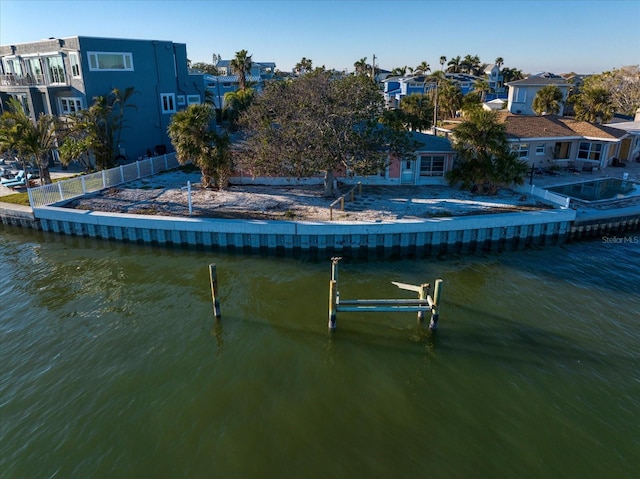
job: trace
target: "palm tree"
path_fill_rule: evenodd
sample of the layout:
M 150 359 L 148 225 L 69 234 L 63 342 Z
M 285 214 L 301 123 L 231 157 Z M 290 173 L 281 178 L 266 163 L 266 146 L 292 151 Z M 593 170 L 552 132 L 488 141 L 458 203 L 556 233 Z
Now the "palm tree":
M 582 89 L 580 93 L 571 97 L 571 102 L 574 108 L 576 119 L 596 123 L 607 123 L 613 116 L 614 110 L 610 91 L 605 88 L 596 86 L 597 87 L 586 87 Z
M 504 59 L 502 57 L 498 57 L 495 59 L 495 63 L 498 68 L 500 68 L 504 63 Z
M 223 112 L 229 121 L 229 127 L 231 131 L 237 131 L 237 122 L 239 115 L 249 107 L 255 96 L 255 91 L 251 88 L 246 88 L 248 89 L 227 92 L 224 96 L 224 103 Z
M 441 71 L 443 68 L 443 67 L 447 60 L 447 57 L 445 56 L 440 56 L 439 62 L 441 66 Z
M 232 73 L 238 75 L 239 89 L 244 90 L 246 87 L 246 75 L 251 72 L 252 64 L 252 56 L 248 55 L 248 51 L 243 49 L 243 50 L 236 52 L 235 58 L 231 60 L 229 64 L 231 68 Z
M 539 115 L 543 115 L 548 114 L 555 115 L 559 113 L 561 108 L 561 104 L 563 100 L 563 94 L 559 87 L 555 85 L 547 85 L 539 90 L 533 100 L 532 104 L 532 108 L 535 113 Z
M 461 71 L 470 74 L 477 75 L 482 69 L 479 57 L 476 55 L 472 56 L 467 54 L 460 63 Z
M 127 103 L 135 92 L 134 87 L 129 87 L 123 92 L 116 88 L 107 95 L 94 98 L 94 103 L 87 109 L 81 110 L 70 116 L 68 123 L 69 144 L 60 146 L 61 160 L 67 163 L 82 156 L 91 155 L 95 158 L 96 166 L 101 169 L 105 169 L 113 165 L 120 154 L 120 142 L 122 129 L 126 127 L 124 116 L 126 108 L 137 108 L 132 104 Z
M 219 135 L 212 128 L 212 124 L 215 117 L 215 111 L 209 104 L 194 104 L 178 112 L 174 115 L 168 128 L 168 134 L 175 149 L 178 161 L 182 164 L 190 161 L 201 170 L 203 188 L 214 184 L 221 188 L 225 188 L 230 168 L 230 143 L 228 135 Z
M 431 70 L 430 66 L 429 65 L 426 61 L 422 61 L 421 64 L 416 67 L 415 66 L 414 73 L 415 73 L 419 72 L 424 75 L 425 74 Z
M 449 73 L 457 73 L 461 72 L 461 56 L 457 56 L 453 58 L 447 63 L 448 67 L 446 71 Z
M 452 184 L 460 183 L 462 187 L 481 194 L 496 194 L 500 185 L 522 184 L 528 169 L 526 163 L 518 159 L 510 150 L 506 137 L 504 124 L 500 123 L 497 118 L 496 112 L 477 109 L 472 112 L 468 119 L 456 128 L 453 134 L 454 148 L 458 154 L 458 159 L 454 167 L 447 175 L 448 181 Z
M 405 67 L 396 67 L 390 72 L 390 76 L 405 76 L 407 71 L 407 66 L 403 66 Z
M 39 170 L 41 184 L 51 184 L 51 179 L 48 165 L 50 152 L 58 146 L 58 141 L 62 130 L 60 121 L 55 116 L 41 114 L 34 124 L 26 114 L 19 101 L 12 97 L 8 102 L 8 110 L 2 114 L 0 125 L 0 147 L 3 151 L 14 150 L 20 155 L 24 166 L 29 159 L 35 160 Z
M 294 70 L 297 75 L 299 75 L 304 74 L 311 71 L 312 69 L 312 60 L 305 57 L 304 57 L 295 65 Z
M 366 62 L 367 58 L 368 57 L 364 57 L 354 63 L 355 73 L 357 75 L 367 75 L 370 70 L 371 70 L 371 66 Z
M 453 82 L 449 80 L 446 80 L 439 83 L 438 96 L 437 100 L 438 104 L 438 110 L 444 113 L 444 118 L 454 118 L 461 107 L 463 95 L 459 87 Z
M 506 83 L 513 81 L 519 80 L 524 78 L 522 71 L 514 68 L 505 67 L 501 70 L 501 74 L 503 77 L 503 82 Z
M 478 78 L 474 83 L 474 88 L 473 92 L 479 93 L 481 102 L 484 103 L 486 98 L 486 94 L 491 90 L 487 79 L 483 78 Z

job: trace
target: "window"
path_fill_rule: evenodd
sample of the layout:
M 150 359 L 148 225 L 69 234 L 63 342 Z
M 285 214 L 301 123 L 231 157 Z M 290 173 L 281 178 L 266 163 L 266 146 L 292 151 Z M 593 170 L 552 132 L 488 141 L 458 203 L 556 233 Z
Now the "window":
M 519 103 L 525 103 L 527 97 L 526 93 L 527 93 L 526 89 L 522 88 L 515 88 L 514 97 L 514 102 Z
M 536 146 L 536 155 L 544 155 L 546 145 L 544 144 L 540 144 Z
M 423 177 L 440 176 L 444 176 L 444 171 L 445 159 L 444 155 L 420 155 L 420 176 Z
M 602 148 L 602 143 L 582 142 L 579 144 L 578 157 L 580 159 L 584 159 L 588 160 L 599 161 L 601 156 Z
M 179 106 L 185 106 L 186 104 L 185 96 L 183 95 L 177 95 L 176 99 L 178 107 Z
M 77 78 L 81 77 L 80 70 L 79 56 L 77 52 L 70 52 L 69 57 L 71 67 L 72 77 Z
M 15 58 L 11 59 L 2 59 L 5 67 L 5 73 L 8 75 L 15 75 L 19 76 L 22 75 L 22 71 L 20 63 L 18 59 Z
M 60 113 L 67 115 L 74 113 L 82 109 L 82 99 L 80 98 L 64 97 L 66 98 L 60 98 Z
M 187 95 L 187 103 L 188 105 L 195 104 L 200 104 L 200 95 Z
M 27 116 L 30 116 L 30 112 L 29 103 L 27 96 L 28 95 L 21 94 L 17 94 L 15 95 L 9 95 L 11 96 L 17 100 L 20 104 L 24 112 Z
M 516 154 L 517 157 L 521 159 L 523 158 L 527 158 L 528 157 L 529 145 L 528 143 L 520 143 L 518 144 L 512 144 L 510 148 L 511 148 L 511 152 Z
M 163 93 L 161 95 L 162 113 L 172 113 L 176 111 L 175 94 L 171 93 Z
M 130 53 L 116 52 L 88 52 L 89 69 L 92 71 L 134 71 L 133 65 L 132 54 Z
M 48 77 L 49 83 L 65 83 L 65 72 L 63 64 L 62 56 L 52 56 L 50 57 L 45 57 L 44 59 L 46 66 Z

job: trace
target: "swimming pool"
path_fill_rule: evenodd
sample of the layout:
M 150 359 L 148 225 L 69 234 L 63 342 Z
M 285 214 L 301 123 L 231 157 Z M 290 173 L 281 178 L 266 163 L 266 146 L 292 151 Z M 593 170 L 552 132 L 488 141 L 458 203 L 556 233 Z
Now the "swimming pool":
M 627 180 L 623 180 L 615 178 L 605 178 L 584 182 L 568 184 L 547 188 L 547 190 L 561 195 L 580 200 L 590 202 L 620 199 L 640 195 L 640 189 L 637 184 Z

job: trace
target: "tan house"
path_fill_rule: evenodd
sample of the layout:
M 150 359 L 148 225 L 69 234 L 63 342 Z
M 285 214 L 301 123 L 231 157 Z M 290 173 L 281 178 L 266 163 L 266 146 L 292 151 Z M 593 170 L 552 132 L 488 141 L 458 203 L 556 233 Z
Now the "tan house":
M 631 152 L 630 142 L 637 141 L 630 133 L 622 129 L 551 115 L 537 116 L 517 115 L 507 112 L 499 112 L 499 117 L 506 127 L 507 138 L 511 145 L 511 149 L 523 160 L 535 167 L 546 169 L 554 167 L 574 167 L 580 169 L 603 169 L 613 164 L 614 158 L 623 161 L 629 161 Z

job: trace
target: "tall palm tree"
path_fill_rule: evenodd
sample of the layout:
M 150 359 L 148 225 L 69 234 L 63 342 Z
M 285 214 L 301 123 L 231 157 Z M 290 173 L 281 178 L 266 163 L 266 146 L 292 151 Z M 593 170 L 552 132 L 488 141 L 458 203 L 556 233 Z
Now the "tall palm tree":
M 240 90 L 244 90 L 246 87 L 246 75 L 251 72 L 252 64 L 252 56 L 248 55 L 248 51 L 243 49 L 243 50 L 236 52 L 235 58 L 231 60 L 229 64 L 231 68 L 232 73 L 238 75 L 239 87 Z
M 444 118 L 454 118 L 462 105 L 463 95 L 458 85 L 448 79 L 444 81 L 440 82 L 438 92 L 438 108 L 440 112 L 444 112 Z
M 535 113 L 539 115 L 549 114 L 554 115 L 558 114 L 561 108 L 561 104 L 563 100 L 563 92 L 555 85 L 547 85 L 539 90 L 533 100 L 532 104 L 532 108 Z
M 460 56 L 455 56 L 457 57 L 451 58 L 447 64 L 448 67 L 446 71 L 449 73 L 460 73 L 461 71 L 461 63 L 462 61 Z
M 439 62 L 441 66 L 441 70 L 442 70 L 444 65 L 447 61 L 447 57 L 445 56 L 440 56 Z
M 495 59 L 495 63 L 498 68 L 500 68 L 504 63 L 504 59 L 502 57 L 498 57 Z
M 520 80 L 524 78 L 522 71 L 514 68 L 505 67 L 501 70 L 501 74 L 503 77 L 503 82 L 506 83 L 513 81 Z
M 468 54 L 464 58 L 460 63 L 461 71 L 468 74 L 477 75 L 482 69 L 479 57 L 476 55 L 473 56 Z
M 405 76 L 407 72 L 407 66 L 403 66 L 405 67 L 396 67 L 390 72 L 390 76 Z
M 415 73 L 419 72 L 424 75 L 431 70 L 430 66 L 429 65 L 426 61 L 422 61 L 416 68 L 415 66 L 414 73 Z

